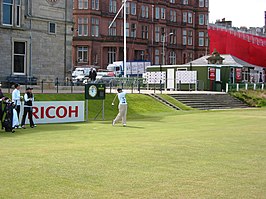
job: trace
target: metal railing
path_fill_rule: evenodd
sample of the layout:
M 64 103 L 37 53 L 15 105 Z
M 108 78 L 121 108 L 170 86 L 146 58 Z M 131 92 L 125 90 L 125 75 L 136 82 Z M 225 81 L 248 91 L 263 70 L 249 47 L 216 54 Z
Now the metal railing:
M 152 90 L 154 93 L 160 91 L 160 92 L 168 90 L 175 91 L 204 91 L 204 81 L 198 80 L 194 83 L 188 84 L 184 84 L 175 80 L 169 79 L 163 81 L 147 82 L 146 78 L 132 77 L 127 78 L 121 77 L 116 78 L 112 77 L 113 78 L 105 78 L 99 79 L 94 82 L 88 81 L 88 83 L 102 83 L 106 85 L 106 92 L 109 93 L 116 92 L 116 88 L 120 88 L 131 91 L 131 93 L 140 93 L 143 91 Z M 83 82 L 74 82 L 70 79 L 65 81 L 60 81 L 57 77 L 54 81 L 50 81 L 44 80 L 38 81 L 36 85 L 28 84 L 21 85 L 21 91 L 23 92 L 27 87 L 31 87 L 34 89 L 34 93 L 84 93 L 85 90 Z M 6 93 L 11 93 L 14 88 L 13 82 L 2 81 L 2 90 Z M 167 88 L 167 81 L 174 81 L 174 88 Z
M 231 92 L 243 90 L 265 90 L 265 83 L 238 83 L 234 84 L 228 83 L 226 85 L 226 92 Z

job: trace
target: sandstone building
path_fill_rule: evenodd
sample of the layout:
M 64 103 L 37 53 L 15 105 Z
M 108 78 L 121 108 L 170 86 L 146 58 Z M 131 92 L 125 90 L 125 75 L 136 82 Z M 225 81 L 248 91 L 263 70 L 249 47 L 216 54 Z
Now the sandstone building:
M 34 76 L 38 78 L 38 80 L 53 80 L 58 77 L 60 80 L 69 75 L 72 68 L 72 47 L 73 23 L 72 16 L 73 18 L 73 1 L 67 0 L 0 0 L 0 81 L 4 81 L 7 76 Z

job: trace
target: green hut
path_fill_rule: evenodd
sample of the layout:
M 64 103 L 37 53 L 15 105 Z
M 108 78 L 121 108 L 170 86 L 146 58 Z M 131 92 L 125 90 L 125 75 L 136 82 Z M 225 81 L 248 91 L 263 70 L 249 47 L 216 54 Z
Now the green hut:
M 256 74 L 258 70 L 262 70 L 262 67 L 255 66 L 237 58 L 237 57 L 231 55 L 225 54 L 221 55 L 215 51 L 211 54 L 213 55 L 204 56 L 200 58 L 183 65 L 173 65 L 153 66 L 146 67 L 148 72 L 154 71 L 158 72 L 159 71 L 165 71 L 167 79 L 167 72 L 169 69 L 173 69 L 176 71 L 197 71 L 197 86 L 198 90 L 220 91 L 224 91 L 226 88 L 226 83 L 235 83 L 246 82 L 250 81 L 252 74 Z M 177 88 L 178 87 L 178 82 L 175 82 Z M 182 88 L 189 88 L 184 85 Z

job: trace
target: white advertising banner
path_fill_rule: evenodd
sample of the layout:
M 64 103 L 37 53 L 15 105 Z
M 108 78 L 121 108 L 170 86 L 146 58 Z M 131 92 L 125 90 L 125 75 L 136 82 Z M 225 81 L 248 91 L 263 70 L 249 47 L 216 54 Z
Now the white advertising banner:
M 181 83 L 182 84 L 195 84 L 197 80 L 197 71 L 176 71 L 176 80 L 177 84 Z
M 145 81 L 149 84 L 156 84 L 165 83 L 165 79 L 166 73 L 164 72 L 147 72 L 143 74 L 143 78 L 147 80 Z
M 84 101 L 41 101 L 37 102 L 34 102 L 33 109 L 33 119 L 34 123 L 38 124 L 45 123 L 58 123 L 79 122 L 83 122 L 84 120 Z
M 175 72 L 175 69 L 167 69 L 167 89 L 175 89 L 175 79 L 174 78 L 175 74 L 174 70 Z

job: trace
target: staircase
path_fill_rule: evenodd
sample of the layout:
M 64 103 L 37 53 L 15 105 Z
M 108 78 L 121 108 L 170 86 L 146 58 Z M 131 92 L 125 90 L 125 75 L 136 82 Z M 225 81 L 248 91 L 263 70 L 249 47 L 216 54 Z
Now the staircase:
M 221 109 L 225 109 L 244 108 L 248 108 L 248 106 L 239 100 L 233 97 L 228 94 L 192 94 L 187 93 L 189 94 L 168 94 L 172 97 L 184 104 L 193 108 L 199 109 L 202 110 Z
M 150 96 L 164 104 L 176 110 L 180 110 L 180 108 L 171 103 L 166 100 L 155 94 L 149 94 L 149 96 Z

